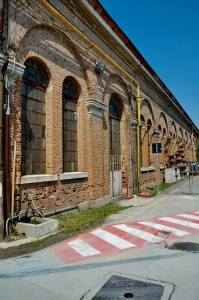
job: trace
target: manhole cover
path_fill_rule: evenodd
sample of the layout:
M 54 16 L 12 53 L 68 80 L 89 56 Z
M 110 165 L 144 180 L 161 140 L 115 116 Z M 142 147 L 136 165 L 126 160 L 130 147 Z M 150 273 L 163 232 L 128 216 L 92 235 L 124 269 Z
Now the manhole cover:
M 157 300 L 161 299 L 163 294 L 164 288 L 162 285 L 136 280 L 114 275 L 108 280 L 92 299 L 93 300 L 116 300 L 125 299 L 123 300 L 130 299 L 135 300 L 137 299 L 142 300 L 146 300 L 150 299 Z
M 167 246 L 168 249 L 173 250 L 178 250 L 192 252 L 199 252 L 199 245 L 198 243 L 186 242 L 176 242 L 171 245 Z

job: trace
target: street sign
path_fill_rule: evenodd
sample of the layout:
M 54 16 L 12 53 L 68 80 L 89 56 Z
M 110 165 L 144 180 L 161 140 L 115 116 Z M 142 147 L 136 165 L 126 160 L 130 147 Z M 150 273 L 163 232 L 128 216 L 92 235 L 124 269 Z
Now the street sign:
M 162 153 L 162 143 L 153 143 L 152 146 L 152 153 L 156 153 L 156 188 L 158 194 L 159 191 L 159 166 L 158 157 L 159 153 Z
M 162 153 L 162 143 L 153 143 L 152 146 L 152 153 Z

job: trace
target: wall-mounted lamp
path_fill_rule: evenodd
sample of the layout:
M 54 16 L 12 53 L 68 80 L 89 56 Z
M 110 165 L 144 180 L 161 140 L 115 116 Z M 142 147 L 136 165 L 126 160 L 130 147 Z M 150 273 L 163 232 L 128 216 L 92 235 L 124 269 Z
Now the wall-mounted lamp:
M 131 125 L 132 129 L 136 129 L 137 131 L 138 121 L 138 120 L 134 118 L 133 117 Z M 141 122 L 140 120 L 140 130 L 142 128 L 143 124 L 142 120 Z
M 154 136 L 157 138 L 159 138 L 161 133 L 161 131 L 157 128 L 155 129 L 154 130 Z
M 178 138 L 177 139 L 176 143 L 179 144 L 181 143 L 182 139 Z
M 131 125 L 132 129 L 137 129 L 137 123 L 138 125 L 137 119 L 132 119 L 132 121 Z
M 99 74 L 102 74 L 104 72 L 105 68 L 105 64 L 101 62 L 96 62 L 95 72 Z
M 170 135 L 168 136 L 167 137 L 167 142 L 171 142 L 173 139 L 174 138 Z

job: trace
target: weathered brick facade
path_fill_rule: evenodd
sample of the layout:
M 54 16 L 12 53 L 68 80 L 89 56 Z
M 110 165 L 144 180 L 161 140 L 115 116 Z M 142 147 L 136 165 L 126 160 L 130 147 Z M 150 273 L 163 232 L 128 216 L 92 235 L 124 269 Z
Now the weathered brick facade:
M 18 76 L 12 89 L 11 94 L 10 135 L 15 138 L 17 147 L 16 166 L 16 188 L 19 192 L 19 196 L 15 201 L 15 210 L 25 210 L 30 205 L 29 192 L 34 200 L 37 207 L 43 207 L 48 212 L 75 206 L 84 201 L 92 201 L 109 196 L 113 196 L 110 191 L 110 169 L 109 165 L 110 143 L 109 103 L 111 95 L 116 94 L 121 113 L 120 126 L 121 158 L 121 185 L 120 194 L 137 192 L 137 131 L 132 128 L 132 120 L 138 118 L 137 111 L 135 85 L 121 72 L 90 45 L 69 28 L 51 12 L 46 9 L 37 1 L 20 0 L 16 1 L 12 0 L 9 3 L 9 21 L 10 37 L 8 50 L 10 58 L 14 58 L 18 64 L 22 65 L 30 58 L 39 62 L 45 70 L 49 81 L 46 91 L 46 174 L 22 176 L 21 171 L 22 76 Z M 51 4 L 66 20 L 70 22 L 101 50 L 139 83 L 141 94 L 141 115 L 142 127 L 140 131 L 140 155 L 141 173 L 140 186 L 144 187 L 155 183 L 155 156 L 152 152 L 152 143 L 162 142 L 163 148 L 163 153 L 159 155 L 160 168 L 159 175 L 159 180 L 164 181 L 164 168 L 170 166 L 171 155 L 176 155 L 179 147 L 183 148 L 183 159 L 179 162 L 185 165 L 188 160 L 194 160 L 192 148 L 198 133 L 196 128 L 174 97 L 155 74 L 142 67 L 143 58 L 139 53 L 141 64 L 137 61 L 139 55 L 126 47 L 121 39 L 126 37 L 116 25 L 114 30 L 109 27 L 112 21 L 103 11 L 98 1 L 86 1 L 86 5 L 79 1 L 60 1 L 50 0 L 46 2 Z M 66 77 L 73 77 L 80 87 L 80 94 L 77 105 L 78 127 L 78 172 L 68 173 L 63 173 L 63 152 L 62 89 L 63 83 Z M 9 145 L 10 169 L 10 183 L 12 178 L 13 156 L 13 141 L 10 137 Z M 95 72 L 96 63 L 102 61 L 105 65 L 104 73 L 100 74 Z M 155 129 L 159 129 L 160 135 L 157 139 L 154 135 Z M 172 136 L 172 141 L 168 141 L 168 136 Z M 192 129 L 194 134 L 194 140 L 192 141 Z M 101 24 L 105 22 L 108 29 Z M 8 30 L 6 25 L 4 31 Z M 11 184 L 9 188 L 11 193 Z

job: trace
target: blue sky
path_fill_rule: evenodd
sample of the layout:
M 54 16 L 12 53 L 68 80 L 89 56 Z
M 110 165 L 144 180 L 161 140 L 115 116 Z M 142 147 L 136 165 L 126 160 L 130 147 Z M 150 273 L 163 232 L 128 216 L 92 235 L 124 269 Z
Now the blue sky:
M 197 127 L 199 127 L 199 0 L 168 0 L 164 1 L 156 0 L 144 0 L 140 1 L 128 0 L 100 0 L 100 2 L 107 11 L 136 47 L 173 94 L 188 114 Z

